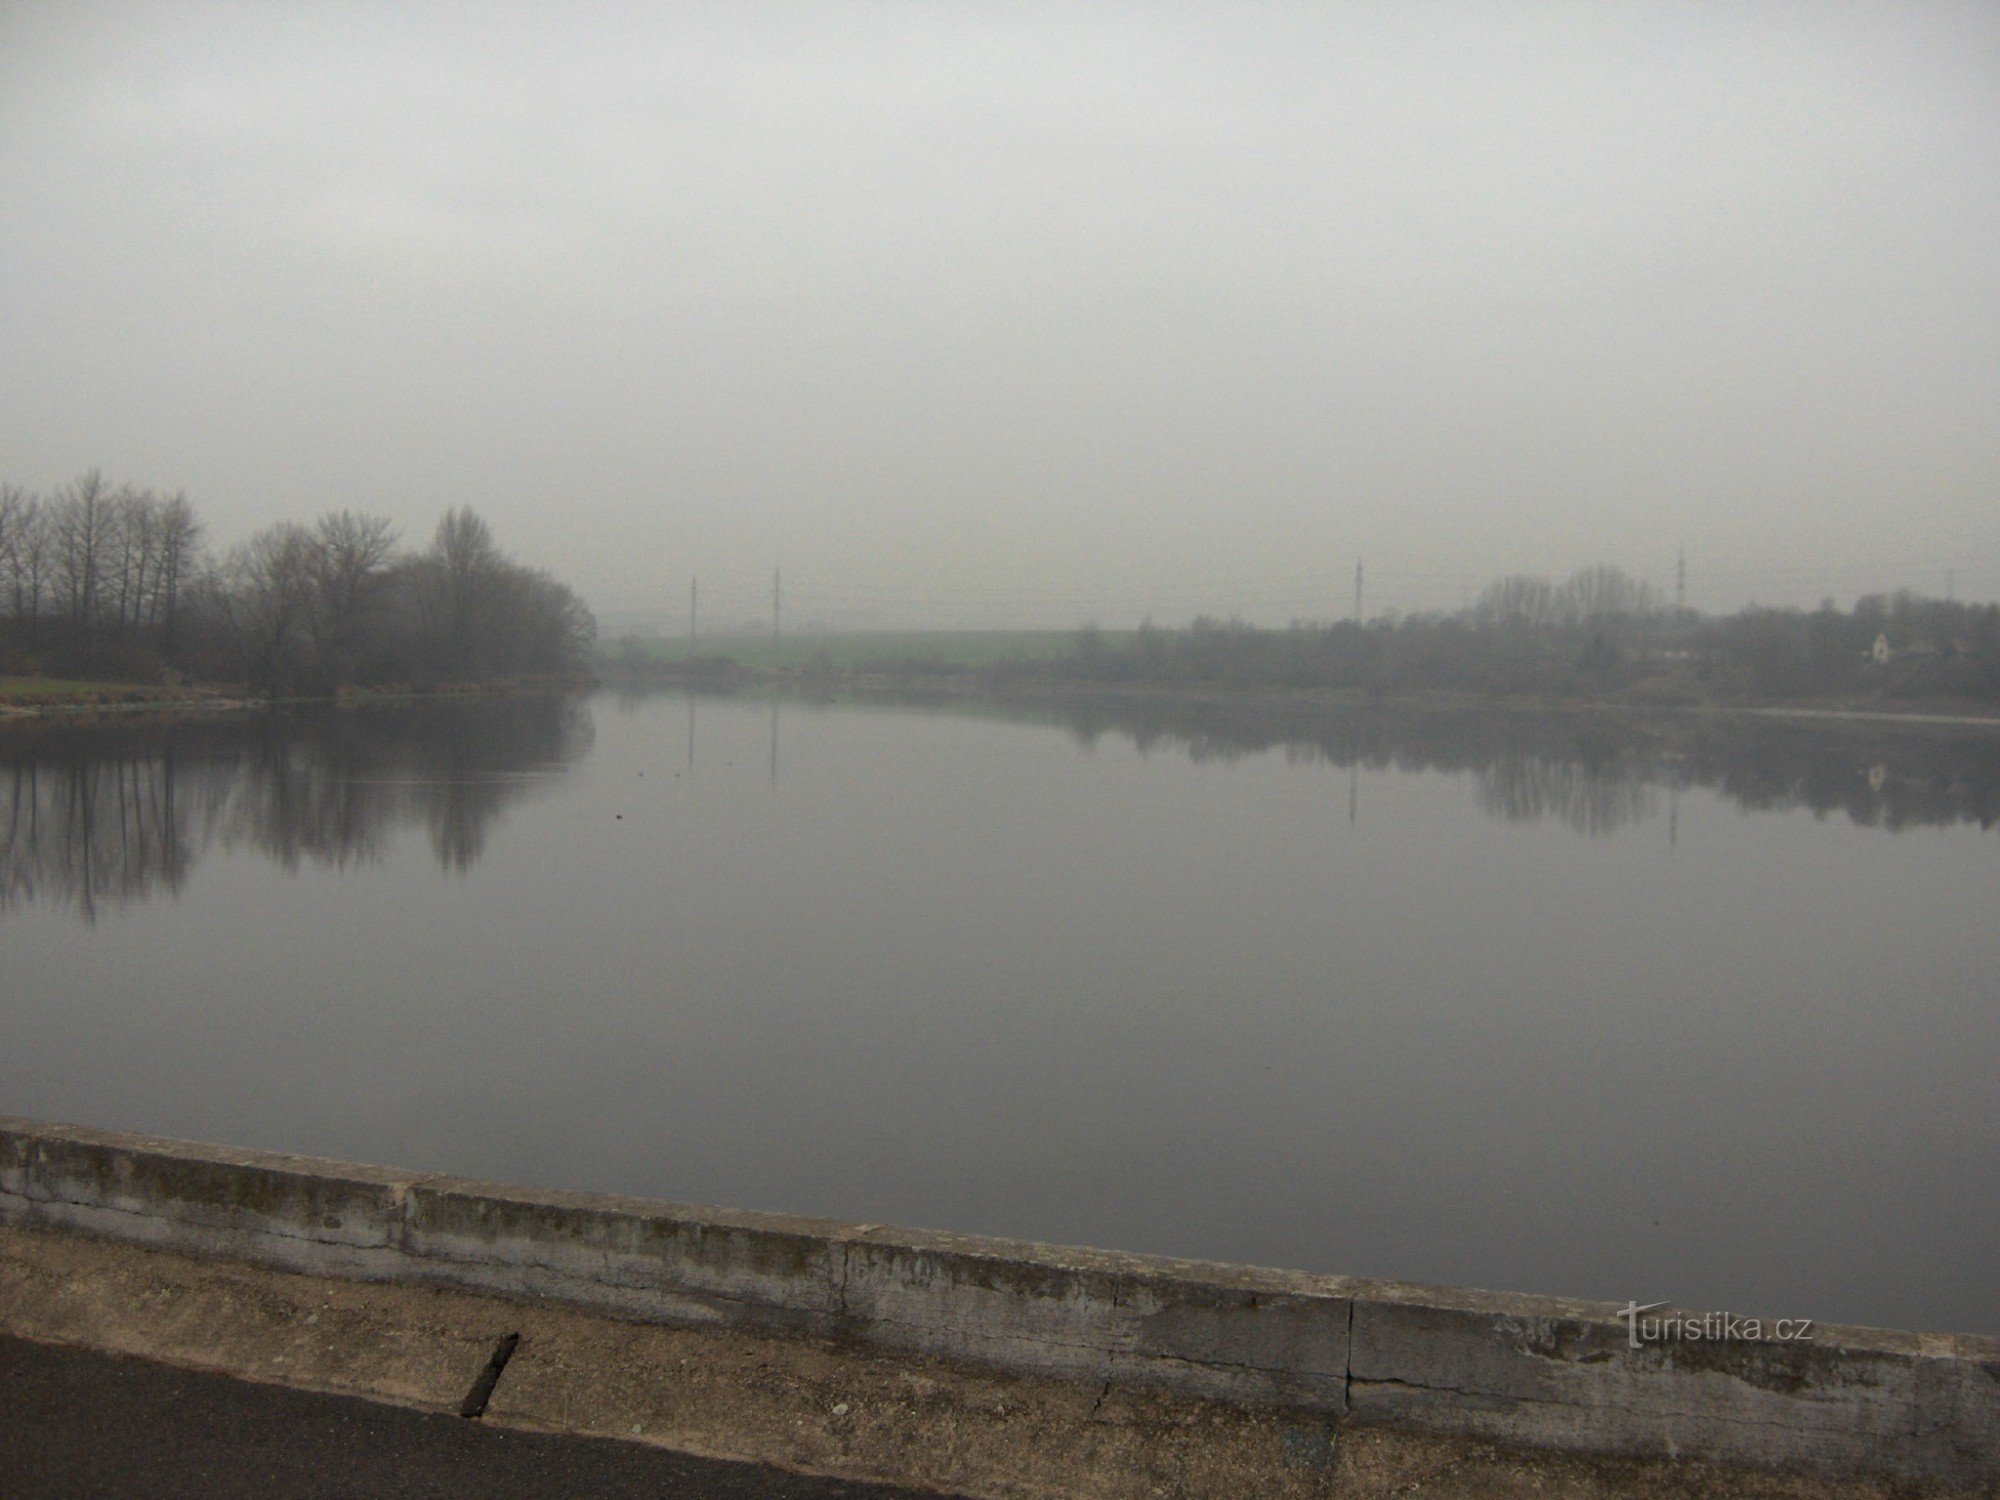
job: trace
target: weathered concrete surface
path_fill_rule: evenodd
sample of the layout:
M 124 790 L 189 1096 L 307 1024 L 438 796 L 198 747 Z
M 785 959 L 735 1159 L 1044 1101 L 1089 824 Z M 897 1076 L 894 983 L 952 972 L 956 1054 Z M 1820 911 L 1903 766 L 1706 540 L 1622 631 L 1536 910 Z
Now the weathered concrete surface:
M 1886 1500 L 1953 1493 L 1943 1486 L 1510 1449 L 1489 1442 L 1376 1427 L 1344 1427 L 1293 1411 L 1205 1401 L 1128 1388 L 1017 1376 L 919 1356 L 884 1354 L 816 1338 L 626 1322 L 547 1302 L 524 1302 L 454 1289 L 307 1276 L 63 1232 L 0 1228 L 0 1333 L 118 1353 L 306 1390 L 352 1395 L 435 1412 L 453 1412 L 498 1335 L 522 1335 L 483 1420 L 521 1430 L 599 1436 L 814 1473 L 967 1495 L 1062 1500 L 1142 1500 L 1142 1496 L 1377 1499 L 1386 1496 L 1755 1497 L 1759 1500 Z
M 1343 1280 L 679 1205 L 605 1195 L 532 1190 L 0 1118 L 0 1220 L 61 1227 L 321 1274 L 438 1283 L 555 1300 L 636 1319 L 846 1338 L 1047 1375 L 1127 1381 L 1243 1401 L 1286 1402 L 1337 1415 L 1343 1409 L 1349 1313 Z
M 69 1229 L 317 1274 L 527 1296 L 628 1319 L 851 1344 L 1093 1386 L 1144 1388 L 1294 1412 L 1303 1423 L 1378 1423 L 1598 1454 L 1702 1458 L 1992 1486 L 2000 1483 L 2000 1340 L 1826 1328 L 1812 1344 L 1722 1343 L 1627 1346 L 1625 1328 L 1606 1304 L 1382 1283 L 503 1186 L 0 1119 L 0 1222 Z
M 1624 1434 L 1617 1451 L 1722 1456 L 1759 1463 L 1807 1463 L 1831 1471 L 1929 1475 L 1969 1483 L 2000 1484 L 2000 1340 L 1824 1325 L 1809 1342 L 1663 1342 L 1630 1348 L 1626 1326 L 1597 1304 L 1493 1293 L 1377 1285 L 1356 1296 L 1350 1356 L 1349 1416 L 1478 1434 L 1556 1448 L 1604 1451 L 1607 1424 Z

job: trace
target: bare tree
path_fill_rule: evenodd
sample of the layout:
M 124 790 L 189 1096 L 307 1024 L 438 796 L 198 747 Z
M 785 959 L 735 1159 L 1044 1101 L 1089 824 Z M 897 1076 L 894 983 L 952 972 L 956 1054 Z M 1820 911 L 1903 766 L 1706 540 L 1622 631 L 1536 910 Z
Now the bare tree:
M 221 573 L 215 595 L 217 610 L 235 644 L 252 684 L 268 690 L 288 685 L 298 676 L 312 601 L 314 544 L 310 533 L 295 523 L 282 523 L 261 531 L 231 553 Z
M 30 639 L 38 634 L 51 570 L 52 545 L 49 507 L 45 501 L 31 495 L 25 501 L 17 521 L 13 566 L 12 596 L 15 619 L 25 623 Z
M 146 597 L 158 542 L 158 501 L 150 491 L 136 491 L 122 485 L 111 497 L 106 507 L 106 523 L 103 546 L 107 587 L 112 602 L 113 624 L 120 633 L 144 624 Z
M 312 535 L 311 568 L 314 599 L 313 630 L 316 646 L 335 672 L 343 676 L 352 670 L 366 643 L 367 628 L 381 603 L 389 578 L 388 570 L 397 536 L 392 523 L 384 517 L 359 515 L 345 510 L 321 517 Z
M 50 527 L 54 551 L 54 579 L 62 609 L 75 629 L 82 630 L 95 622 L 98 610 L 104 547 L 109 521 L 109 494 L 99 471 L 93 469 L 57 492 L 51 504 Z
M 489 617 L 492 655 L 512 670 L 545 673 L 565 671 L 586 656 L 596 639 L 596 623 L 589 611 L 569 588 L 542 571 L 510 565 L 495 579 Z
M 477 648 L 499 579 L 507 564 L 495 545 L 489 526 L 468 507 L 459 507 L 442 517 L 421 575 L 427 596 L 424 613 L 437 640 L 446 670 L 458 675 L 471 674 L 479 666 Z
M 1483 592 L 1476 610 L 1478 617 L 1484 624 L 1542 629 L 1555 619 L 1555 590 L 1547 578 L 1528 575 L 1513 575 L 1495 581 Z
M 0 484 L 0 602 L 11 598 L 14 604 L 13 614 L 18 618 L 20 611 L 19 568 L 23 526 L 32 502 L 24 490 L 11 484 Z
M 162 647 L 171 655 L 176 643 L 180 598 L 185 581 L 193 566 L 201 543 L 203 529 L 184 493 L 178 493 L 161 503 L 159 514 L 159 555 L 155 596 L 155 612 L 162 631 Z
M 1632 579 L 1614 566 L 1601 564 L 1578 571 L 1565 581 L 1559 593 L 1559 603 L 1564 614 L 1574 623 L 1585 623 L 1614 617 L 1639 616 L 1650 612 L 1653 606 L 1650 587 Z

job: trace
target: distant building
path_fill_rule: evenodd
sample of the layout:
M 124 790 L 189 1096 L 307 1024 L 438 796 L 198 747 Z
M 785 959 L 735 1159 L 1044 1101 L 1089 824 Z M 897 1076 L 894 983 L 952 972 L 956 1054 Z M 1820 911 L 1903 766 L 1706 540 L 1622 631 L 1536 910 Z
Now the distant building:
M 1880 632 L 1877 636 L 1868 654 L 1876 664 L 1887 664 L 1894 654 L 1886 632 Z

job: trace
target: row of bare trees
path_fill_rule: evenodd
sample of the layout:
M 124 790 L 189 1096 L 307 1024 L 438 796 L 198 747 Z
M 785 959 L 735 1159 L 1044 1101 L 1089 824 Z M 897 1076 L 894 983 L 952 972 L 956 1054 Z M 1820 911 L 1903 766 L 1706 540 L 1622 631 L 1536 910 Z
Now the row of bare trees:
M 46 621 L 71 629 L 125 634 L 157 630 L 171 643 L 188 581 L 198 568 L 202 528 L 184 494 L 167 495 L 107 484 L 95 470 L 43 497 L 0 483 L 0 613 L 35 630 Z
M 1661 604 L 1651 586 L 1634 579 L 1615 566 L 1601 564 L 1584 568 L 1559 581 L 1542 576 L 1519 574 L 1502 578 L 1486 587 L 1472 613 L 1473 622 L 1483 626 L 1536 629 L 1573 628 L 1622 619 L 1647 617 L 1657 612 Z
M 596 629 L 588 609 L 566 586 L 502 553 L 485 522 L 467 507 L 448 512 L 423 552 L 399 552 L 397 530 L 387 518 L 342 510 L 309 525 L 287 522 L 268 527 L 217 559 L 202 549 L 202 526 L 185 498 L 110 486 L 94 471 L 44 497 L 0 487 L 0 670 L 39 669 L 142 677 L 169 670 L 242 681 L 271 691 L 323 691 L 342 684 L 458 682 L 571 671 L 585 664 Z

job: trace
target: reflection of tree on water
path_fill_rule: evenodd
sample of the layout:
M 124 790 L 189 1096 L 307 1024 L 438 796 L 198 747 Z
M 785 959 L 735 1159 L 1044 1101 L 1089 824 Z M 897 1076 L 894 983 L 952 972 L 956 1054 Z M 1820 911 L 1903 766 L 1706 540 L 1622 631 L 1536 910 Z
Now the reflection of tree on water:
M 1657 808 L 1656 794 L 1637 768 L 1624 765 L 1603 767 L 1531 756 L 1505 756 L 1477 772 L 1478 801 L 1485 811 L 1511 822 L 1532 821 L 1554 816 L 1578 831 L 1593 835 L 1607 834 L 1653 815 Z
M 1109 732 L 1128 736 L 1143 754 L 1163 746 L 1176 748 L 1196 762 L 1227 761 L 1279 748 L 1293 762 L 1324 761 L 1341 767 L 1472 773 L 1482 809 L 1512 822 L 1557 817 L 1580 832 L 1599 836 L 1661 813 L 1660 792 L 1705 785 L 1749 810 L 1809 809 L 1817 814 L 1843 813 L 1858 824 L 1889 827 L 2000 824 L 2000 736 L 1987 728 L 1877 725 L 1858 721 L 1779 721 L 1694 715 L 1636 715 L 1482 708 L 1418 709 L 1111 696 L 1010 697 L 987 704 L 1008 717 L 1060 723 L 1086 746 Z M 1357 791 L 1350 780 L 1350 821 Z
M 45 764 L 35 759 L 20 767 L 0 758 L 0 910 L 45 899 L 73 903 L 85 920 L 93 920 L 101 905 L 121 905 L 159 891 L 178 892 L 194 859 L 188 831 L 189 814 L 200 795 L 171 753 L 154 757 L 130 751 L 79 764 Z
M 35 724 L 0 732 L 0 910 L 41 901 L 71 904 L 87 922 L 103 908 L 179 891 L 203 848 L 247 846 L 293 870 L 305 863 L 341 868 L 383 859 L 399 829 L 421 824 L 441 867 L 463 873 L 477 862 L 496 818 L 590 746 L 589 712 L 571 699 L 518 698 L 291 711 L 243 718 L 119 725 Z

